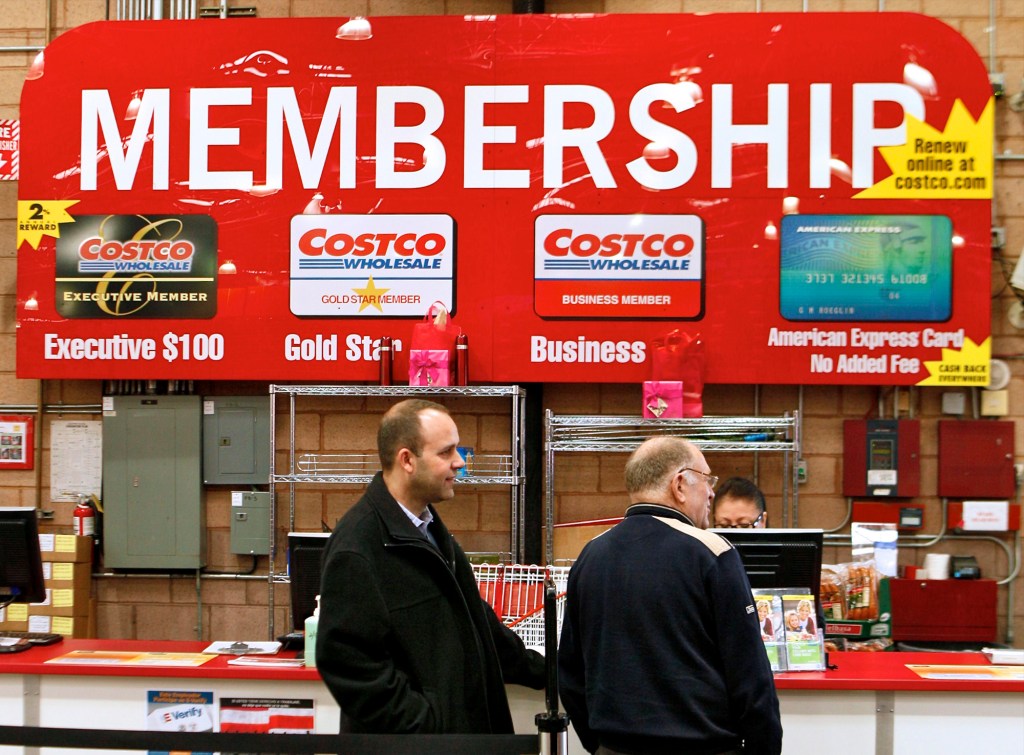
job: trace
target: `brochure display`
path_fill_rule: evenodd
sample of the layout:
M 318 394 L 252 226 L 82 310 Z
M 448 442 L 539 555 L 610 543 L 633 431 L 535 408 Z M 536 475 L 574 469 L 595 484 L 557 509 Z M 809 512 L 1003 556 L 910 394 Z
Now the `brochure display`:
M 814 597 L 809 591 L 798 588 L 760 589 L 752 591 L 763 641 L 773 671 L 817 671 L 825 669 L 825 654 L 822 628 L 817 626 Z

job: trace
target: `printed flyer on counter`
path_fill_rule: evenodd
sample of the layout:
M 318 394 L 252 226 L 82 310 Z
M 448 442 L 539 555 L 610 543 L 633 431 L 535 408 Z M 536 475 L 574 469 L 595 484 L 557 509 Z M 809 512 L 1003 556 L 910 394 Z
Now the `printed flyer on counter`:
M 186 667 L 199 666 L 217 656 L 198 653 L 109 651 L 87 650 L 76 650 L 49 660 L 45 663 L 64 664 L 138 666 L 149 666 Z

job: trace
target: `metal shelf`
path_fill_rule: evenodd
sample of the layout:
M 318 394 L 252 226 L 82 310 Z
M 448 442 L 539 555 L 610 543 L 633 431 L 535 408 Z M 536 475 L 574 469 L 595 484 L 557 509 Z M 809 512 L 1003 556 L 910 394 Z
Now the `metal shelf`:
M 525 395 L 525 389 L 519 386 L 406 386 L 402 385 L 386 386 L 332 385 L 279 385 L 271 384 L 270 389 L 271 394 L 280 394 L 297 396 L 366 397 L 378 396 L 400 398 L 405 398 L 428 395 L 446 395 L 476 397 L 509 397 Z
M 366 475 L 348 474 L 341 475 L 319 474 L 275 475 L 270 479 L 273 484 L 368 484 L 375 475 L 371 473 Z M 468 478 L 457 478 L 455 482 L 456 486 L 514 485 L 519 485 L 523 483 L 523 478 L 519 477 L 474 475 Z
M 752 417 L 712 416 L 697 418 L 649 419 L 634 416 L 556 415 L 548 409 L 545 413 L 545 483 L 546 559 L 549 564 L 553 562 L 554 496 L 554 454 L 564 452 L 630 453 L 646 439 L 655 436 L 678 436 L 693 442 L 704 452 L 753 453 L 782 453 L 790 474 L 783 476 L 784 511 L 788 511 L 790 494 L 796 501 L 797 491 L 797 461 L 800 453 L 800 428 L 798 412 L 781 416 Z
M 303 398 L 351 398 L 384 397 L 398 400 L 416 397 L 455 397 L 508 399 L 510 403 L 511 423 L 510 454 L 474 454 L 466 476 L 456 478 L 457 486 L 507 486 L 510 492 L 510 553 L 517 559 L 522 560 L 525 507 L 525 389 L 519 386 L 419 386 L 313 385 L 284 385 L 270 384 L 269 388 L 271 401 L 270 411 L 275 430 L 271 434 L 270 489 L 272 500 L 276 501 L 277 485 L 287 489 L 288 501 L 289 531 L 295 527 L 296 485 L 367 485 L 380 468 L 378 455 L 365 453 L 296 453 L 296 403 Z M 289 583 L 286 571 L 278 568 L 276 505 L 270 507 L 271 540 L 268 579 L 269 637 L 274 638 L 274 585 Z M 277 422 L 277 399 L 287 400 L 287 427 Z M 281 449 L 287 449 L 287 462 L 278 466 L 278 434 L 282 436 Z M 316 403 L 319 410 L 324 412 L 324 404 Z

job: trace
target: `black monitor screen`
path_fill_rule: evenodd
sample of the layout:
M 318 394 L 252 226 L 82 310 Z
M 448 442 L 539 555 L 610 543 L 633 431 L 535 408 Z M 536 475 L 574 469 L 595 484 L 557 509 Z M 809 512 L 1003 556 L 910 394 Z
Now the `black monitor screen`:
M 42 603 L 46 598 L 38 532 L 37 513 L 35 508 L 0 508 L 0 605 L 16 602 L 23 603 Z
M 765 529 L 722 528 L 712 530 L 728 540 L 738 551 L 752 589 L 805 588 L 814 595 L 819 606 L 820 578 L 822 559 L 823 531 L 818 529 Z
M 316 598 L 320 593 L 320 582 L 322 570 L 322 559 L 330 534 L 310 532 L 306 533 L 290 532 L 288 536 L 289 550 L 288 558 L 293 630 L 300 631 L 304 629 L 305 619 L 313 614 L 316 603 Z

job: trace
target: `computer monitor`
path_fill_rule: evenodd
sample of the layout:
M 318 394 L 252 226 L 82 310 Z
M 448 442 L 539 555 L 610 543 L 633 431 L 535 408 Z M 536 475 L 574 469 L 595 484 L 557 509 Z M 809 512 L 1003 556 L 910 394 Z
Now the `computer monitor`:
M 46 597 L 38 531 L 37 512 L 35 508 L 6 508 L 0 508 L 0 607 L 13 602 L 22 603 L 37 603 L 45 601 Z
M 330 533 L 314 532 L 288 532 L 288 563 L 290 586 L 292 618 L 292 627 L 294 631 L 303 631 L 305 619 L 312 615 L 316 604 L 316 596 L 320 594 L 320 582 L 322 570 L 322 559 Z
M 819 529 L 717 528 L 712 531 L 727 539 L 738 551 L 752 589 L 805 588 L 814 595 L 821 615 L 819 598 L 823 540 L 823 531 Z

